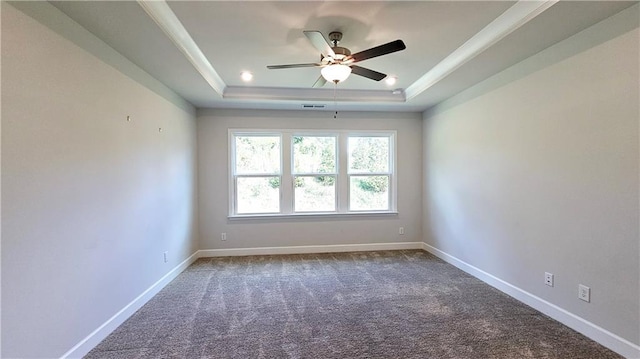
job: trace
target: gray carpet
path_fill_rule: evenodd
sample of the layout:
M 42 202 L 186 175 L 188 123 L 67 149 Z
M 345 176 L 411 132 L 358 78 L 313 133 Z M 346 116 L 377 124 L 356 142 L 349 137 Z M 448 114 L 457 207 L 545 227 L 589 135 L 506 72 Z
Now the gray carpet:
M 621 358 L 613 352 L 431 255 L 422 251 L 416 250 L 274 256 L 254 256 L 199 259 L 88 354 L 88 358 L 413 358 Z

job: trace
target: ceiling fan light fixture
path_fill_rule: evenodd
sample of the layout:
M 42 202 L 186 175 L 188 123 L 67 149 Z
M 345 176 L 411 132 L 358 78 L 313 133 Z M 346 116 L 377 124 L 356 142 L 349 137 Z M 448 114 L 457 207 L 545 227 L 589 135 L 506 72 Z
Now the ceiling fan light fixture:
M 322 68 L 321 73 L 322 75 L 327 81 L 337 83 L 341 82 L 347 79 L 351 72 L 351 67 L 346 65 L 338 64 L 333 64 Z

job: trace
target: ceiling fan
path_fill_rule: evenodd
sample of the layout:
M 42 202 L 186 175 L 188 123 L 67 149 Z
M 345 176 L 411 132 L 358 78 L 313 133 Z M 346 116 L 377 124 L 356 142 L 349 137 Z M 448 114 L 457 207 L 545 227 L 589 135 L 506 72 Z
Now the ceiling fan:
M 308 67 L 318 67 L 322 68 L 321 75 L 312 87 L 323 87 L 328 81 L 336 83 L 342 82 L 352 73 L 377 81 L 384 79 L 388 75 L 369 69 L 354 64 L 361 61 L 403 50 L 407 47 L 402 40 L 396 40 L 385 44 L 352 54 L 350 50 L 337 45 L 342 39 L 342 33 L 337 31 L 329 33 L 330 45 L 320 31 L 303 31 L 304 34 L 314 46 L 321 54 L 321 62 L 310 63 L 279 65 L 270 65 L 266 67 L 269 69 L 282 69 Z

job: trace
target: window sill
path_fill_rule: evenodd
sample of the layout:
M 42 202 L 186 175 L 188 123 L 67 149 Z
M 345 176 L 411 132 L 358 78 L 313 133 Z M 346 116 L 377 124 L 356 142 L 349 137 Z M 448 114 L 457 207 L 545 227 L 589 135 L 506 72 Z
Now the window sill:
M 262 219 L 266 220 L 273 219 L 300 219 L 305 218 L 310 219 L 347 218 L 381 217 L 397 216 L 399 213 L 396 211 L 377 211 L 373 212 L 359 212 L 337 213 L 307 213 L 285 214 L 261 214 L 239 215 L 229 215 L 228 220 Z

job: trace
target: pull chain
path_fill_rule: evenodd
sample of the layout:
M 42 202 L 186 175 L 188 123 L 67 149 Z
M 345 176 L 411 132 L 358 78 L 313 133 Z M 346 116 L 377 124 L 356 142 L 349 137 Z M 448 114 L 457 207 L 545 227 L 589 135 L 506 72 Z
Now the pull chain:
M 337 109 L 337 87 L 338 81 L 334 81 L 334 107 L 335 111 L 334 115 L 334 119 L 337 119 L 338 112 Z

